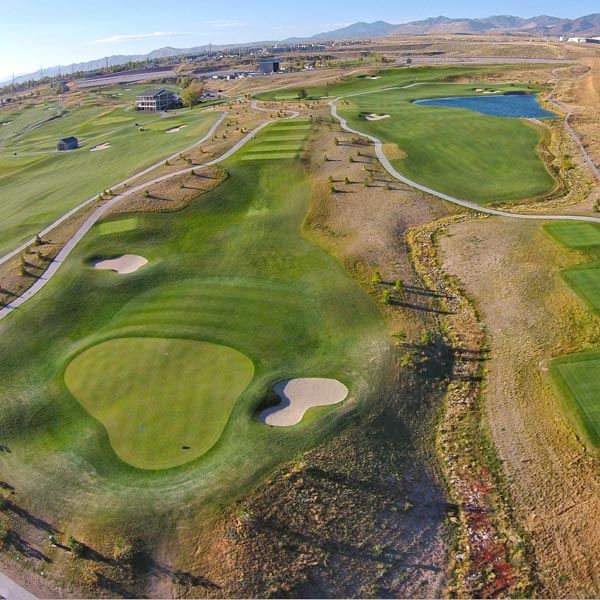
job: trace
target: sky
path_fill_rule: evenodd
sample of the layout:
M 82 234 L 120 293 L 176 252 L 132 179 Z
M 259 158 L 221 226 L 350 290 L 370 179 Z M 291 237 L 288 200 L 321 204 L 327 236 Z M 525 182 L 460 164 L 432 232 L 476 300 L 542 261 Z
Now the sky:
M 404 0 L 378 0 L 372 3 L 361 0 L 306 0 L 291 2 L 283 0 L 143 0 L 103 0 L 92 2 L 77 0 L 0 0 L 0 82 L 11 76 L 36 71 L 42 66 L 66 65 L 117 54 L 142 54 L 164 46 L 189 47 L 210 43 L 236 43 L 265 40 L 275 40 L 298 36 L 307 36 L 341 27 L 357 21 L 384 21 L 400 23 L 441 15 L 452 17 L 483 17 L 498 14 L 509 14 L 528 18 L 541 14 L 572 18 L 600 11 L 598 0 L 481 0 L 456 0 L 411 2 Z

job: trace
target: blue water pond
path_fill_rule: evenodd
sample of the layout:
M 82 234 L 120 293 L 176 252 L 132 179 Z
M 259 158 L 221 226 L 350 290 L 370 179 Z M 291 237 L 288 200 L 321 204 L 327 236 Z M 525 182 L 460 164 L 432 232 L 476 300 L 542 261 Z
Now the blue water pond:
M 546 110 L 540 106 L 535 95 L 531 94 L 516 94 L 452 97 L 415 100 L 415 104 L 440 107 L 459 108 L 464 108 L 487 115 L 515 118 L 552 118 L 558 115 Z

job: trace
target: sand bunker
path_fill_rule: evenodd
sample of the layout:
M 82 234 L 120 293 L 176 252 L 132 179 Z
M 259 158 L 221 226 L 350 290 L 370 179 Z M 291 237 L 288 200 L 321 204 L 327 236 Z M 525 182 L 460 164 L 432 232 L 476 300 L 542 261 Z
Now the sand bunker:
M 380 115 L 373 113 L 366 115 L 366 119 L 370 121 L 376 121 L 388 118 L 391 116 L 387 114 L 384 115 Z
M 180 125 L 180 126 L 169 128 L 171 129 L 166 130 L 167 133 L 172 133 L 177 132 L 182 129 L 186 125 Z
M 499 94 L 504 93 L 500 90 L 497 90 L 493 91 L 483 91 L 483 94 Z
M 110 144 L 108 143 L 104 143 L 95 146 L 90 149 L 91 152 L 94 152 L 104 150 L 110 147 Z
M 136 271 L 148 262 L 143 256 L 127 254 L 117 258 L 98 261 L 94 264 L 94 268 L 99 269 L 108 269 L 120 274 L 128 274 Z
M 349 392 L 347 387 L 336 379 L 316 378 L 299 378 L 284 380 L 276 384 L 273 389 L 281 399 L 280 403 L 261 412 L 259 418 L 264 424 L 282 427 L 296 425 L 302 420 L 306 411 L 312 407 L 337 404 L 345 399 Z
M 377 80 L 381 78 L 380 76 L 370 76 L 366 78 L 372 80 Z

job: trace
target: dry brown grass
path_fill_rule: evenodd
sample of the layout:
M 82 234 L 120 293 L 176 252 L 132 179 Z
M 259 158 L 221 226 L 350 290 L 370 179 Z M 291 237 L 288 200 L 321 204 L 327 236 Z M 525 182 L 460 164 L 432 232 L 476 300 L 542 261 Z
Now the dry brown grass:
M 221 168 L 215 166 L 205 169 L 199 169 L 193 173 L 182 174 L 151 186 L 128 197 L 121 203 L 116 204 L 110 212 L 116 214 L 121 213 L 144 212 L 174 212 L 182 209 L 200 195 L 213 189 L 222 183 L 226 177 L 226 172 Z
M 442 242 L 446 270 L 459 277 L 483 315 L 491 341 L 491 360 L 488 365 L 485 399 L 490 429 L 508 478 L 516 512 L 530 534 L 534 547 L 543 594 L 552 597 L 595 597 L 600 592 L 597 518 L 600 513 L 600 464 L 586 452 L 560 411 L 560 400 L 552 389 L 546 365 L 551 357 L 579 349 L 600 337 L 600 322 L 578 301 L 559 276 L 559 269 L 582 260 L 577 253 L 563 249 L 545 235 L 537 224 L 494 219 L 454 224 Z

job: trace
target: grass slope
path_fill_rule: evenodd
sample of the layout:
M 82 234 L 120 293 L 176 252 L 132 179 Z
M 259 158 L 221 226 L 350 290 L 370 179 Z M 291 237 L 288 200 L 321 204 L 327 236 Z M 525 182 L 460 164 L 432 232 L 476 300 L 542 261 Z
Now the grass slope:
M 180 212 L 138 214 L 137 229 L 102 235 L 102 224 L 95 227 L 48 285 L 25 306 L 0 323 L 0 402 L 0 436 L 12 453 L 0 453 L 3 478 L 15 486 L 31 510 L 53 515 L 56 522 L 124 523 L 128 530 L 162 531 L 182 507 L 221 505 L 227 498 L 341 426 L 352 406 L 364 406 L 378 396 L 380 371 L 389 343 L 378 309 L 333 258 L 301 234 L 311 190 L 299 160 L 243 161 L 240 153 L 226 165 L 230 175 L 221 186 L 205 194 Z M 150 471 L 135 468 L 116 457 L 106 430 L 70 393 L 62 375 L 73 358 L 103 342 L 130 337 L 189 340 L 229 347 L 248 357 L 255 366 L 254 378 L 235 403 L 219 440 L 202 456 L 175 468 Z M 298 426 L 284 429 L 264 427 L 255 416 L 276 380 L 298 376 L 334 377 L 350 387 L 350 396 L 343 405 L 312 409 Z M 94 257 L 135 253 L 150 260 L 142 270 L 127 276 L 90 268 Z M 112 371 L 110 386 L 116 390 L 121 376 Z
M 65 371 L 65 381 L 69 390 L 91 414 L 105 426 L 113 448 L 120 458 L 133 466 L 144 469 L 162 469 L 178 466 L 202 455 L 218 440 L 236 400 L 252 379 L 253 365 L 247 357 L 227 347 L 190 340 L 143 338 L 122 338 L 104 342 L 85 351 L 71 362 Z
M 203 136 L 217 117 L 217 113 L 198 110 L 177 112 L 165 119 L 155 113 L 142 114 L 132 110 L 125 112 L 123 104 L 107 105 L 98 100 L 94 103 L 83 103 L 68 110 L 67 115 L 0 144 L 6 148 L 0 151 L 0 186 L 2 190 L 2 201 L 0 205 L 0 254 L 10 250 L 42 229 L 48 224 L 78 203 L 193 143 Z M 82 147 L 74 151 L 58 153 L 54 151 L 57 140 L 68 135 L 78 136 Z M 34 107 L 22 110 L 31 122 L 38 118 L 41 108 Z M 89 151 L 94 145 L 108 143 L 110 147 L 97 153 Z M 187 125 L 176 133 L 166 133 L 167 128 Z M 19 122 L 18 126 L 22 131 L 24 123 Z

